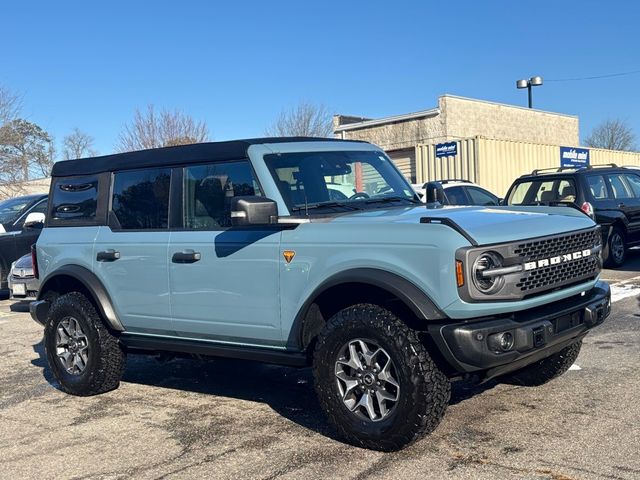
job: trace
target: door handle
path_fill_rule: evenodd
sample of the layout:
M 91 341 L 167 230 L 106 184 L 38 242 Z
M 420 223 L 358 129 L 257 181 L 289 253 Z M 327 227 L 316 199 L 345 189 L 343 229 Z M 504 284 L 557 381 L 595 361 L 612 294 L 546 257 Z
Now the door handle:
M 625 206 L 625 204 L 623 203 L 619 203 L 618 206 L 618 208 L 624 208 Z
M 200 252 L 196 252 L 192 250 L 184 250 L 186 251 L 178 252 L 174 253 L 172 257 L 172 263 L 194 263 L 200 260 L 201 256 Z
M 118 260 L 120 257 L 120 252 L 116 251 L 112 249 L 107 249 L 109 250 L 102 251 L 97 253 L 96 260 L 100 262 L 112 262 Z

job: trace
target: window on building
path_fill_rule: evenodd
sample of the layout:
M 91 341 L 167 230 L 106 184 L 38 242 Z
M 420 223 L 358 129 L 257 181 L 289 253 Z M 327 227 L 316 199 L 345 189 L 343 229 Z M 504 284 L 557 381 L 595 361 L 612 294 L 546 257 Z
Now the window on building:
M 98 180 L 97 176 L 84 176 L 80 177 L 72 177 L 55 179 L 52 191 L 52 204 L 51 215 L 54 220 L 67 220 L 76 222 L 81 221 L 91 221 L 95 220 L 97 207 L 98 191 Z
M 155 168 L 151 169 L 118 172 L 114 174 L 114 181 L 112 203 L 112 209 L 121 229 L 168 229 L 168 216 L 171 170 L 167 168 Z
M 232 198 L 242 196 L 262 195 L 255 179 L 250 165 L 248 161 L 232 162 L 193 166 L 184 168 L 183 181 L 183 206 L 184 228 L 193 229 L 213 229 L 231 227 L 230 206 Z

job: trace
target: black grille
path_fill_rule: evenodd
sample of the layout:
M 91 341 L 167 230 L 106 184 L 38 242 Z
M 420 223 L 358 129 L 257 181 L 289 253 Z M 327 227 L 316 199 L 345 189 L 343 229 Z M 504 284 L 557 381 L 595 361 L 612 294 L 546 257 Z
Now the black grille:
M 593 277 L 598 273 L 599 267 L 599 260 L 596 254 L 592 256 L 569 262 L 542 268 L 531 272 L 528 276 L 521 278 L 517 286 L 521 291 L 526 292 L 534 290 L 547 289 L 581 279 Z
M 518 244 L 514 252 L 515 254 L 520 256 L 525 261 L 529 261 L 551 257 L 566 253 L 570 253 L 592 248 L 601 243 L 601 235 L 599 229 L 593 229 L 588 231 L 579 232 L 572 234 L 555 237 Z
M 593 253 L 587 257 L 538 268 L 525 273 L 515 286 L 520 289 L 525 296 L 568 284 L 595 278 L 601 268 L 600 255 L 594 251 L 601 245 L 601 234 L 598 228 L 591 230 L 518 244 L 514 252 L 525 262 L 540 260 L 590 249 Z

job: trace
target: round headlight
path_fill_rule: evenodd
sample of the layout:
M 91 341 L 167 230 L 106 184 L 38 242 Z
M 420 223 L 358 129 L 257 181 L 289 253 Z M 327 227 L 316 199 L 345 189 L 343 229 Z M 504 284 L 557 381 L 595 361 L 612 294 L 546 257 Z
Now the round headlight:
M 479 291 L 485 294 L 490 294 L 495 292 L 502 287 L 504 280 L 502 276 L 485 276 L 484 271 L 502 267 L 502 257 L 494 252 L 485 252 L 478 257 L 473 264 L 472 271 L 472 279 L 475 286 Z

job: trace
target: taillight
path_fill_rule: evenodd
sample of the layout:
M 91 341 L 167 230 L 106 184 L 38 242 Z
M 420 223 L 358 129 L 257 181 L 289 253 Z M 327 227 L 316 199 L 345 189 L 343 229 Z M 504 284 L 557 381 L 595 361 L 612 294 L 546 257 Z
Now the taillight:
M 31 256 L 33 272 L 35 278 L 38 279 L 39 277 L 39 273 L 37 259 L 36 245 L 34 243 L 31 247 Z
M 584 202 L 581 207 L 581 210 L 586 214 L 592 218 L 594 218 L 594 210 L 592 204 L 591 204 L 588 202 Z

